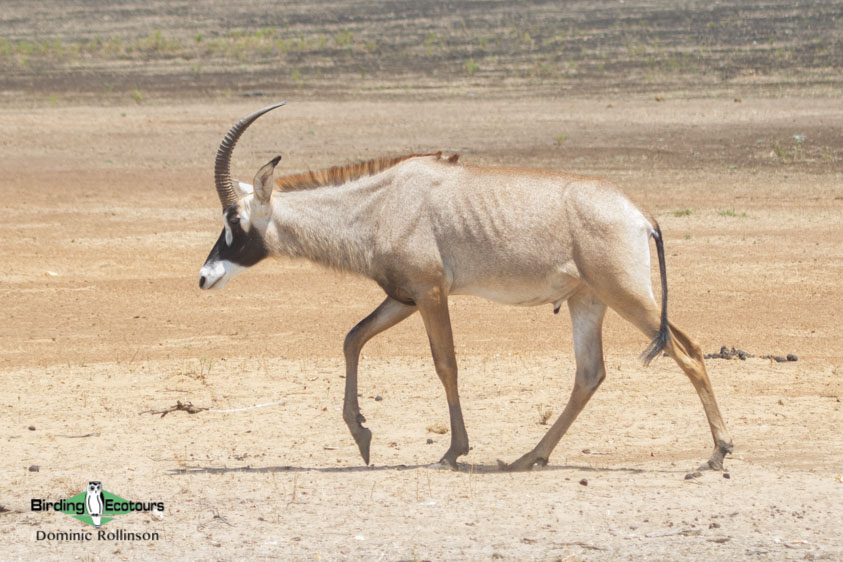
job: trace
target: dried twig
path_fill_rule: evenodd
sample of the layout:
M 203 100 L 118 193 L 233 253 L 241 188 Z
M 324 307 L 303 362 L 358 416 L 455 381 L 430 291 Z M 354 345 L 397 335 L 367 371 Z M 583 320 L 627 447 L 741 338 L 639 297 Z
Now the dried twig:
M 153 410 L 145 410 L 138 413 L 143 414 L 147 413 L 154 414 L 161 414 L 161 418 L 167 414 L 174 411 L 185 411 L 190 414 L 193 414 L 205 411 L 216 413 L 232 413 L 270 406 L 278 405 L 286 403 L 285 401 L 280 401 L 269 403 L 264 403 L 246 407 L 231 409 L 213 409 L 205 407 L 199 407 L 193 406 L 191 402 L 183 403 L 178 400 L 176 405 L 168 408 Z
M 83 434 L 69 435 L 56 435 L 56 437 L 71 438 L 80 438 L 93 437 L 100 436 L 101 432 L 94 432 L 90 433 Z
M 648 538 L 661 537 L 677 535 L 689 536 L 696 535 L 701 535 L 701 529 L 691 529 L 688 528 L 684 529 L 668 530 L 654 531 L 643 535 Z
M 175 411 L 185 411 L 190 414 L 195 414 L 209 409 L 207 408 L 193 406 L 192 402 L 183 403 L 178 400 L 176 405 L 168 408 L 155 410 L 148 410 L 139 412 L 139 414 L 143 414 L 147 413 L 154 414 L 161 414 L 162 419 L 169 413 Z
M 197 530 L 201 530 L 210 525 L 216 525 L 222 523 L 232 527 L 235 526 L 224 517 L 220 515 L 219 511 L 215 507 L 210 507 L 213 514 L 213 518 L 209 521 L 202 522 L 197 526 Z
M 575 546 L 579 546 L 585 549 L 590 550 L 601 551 L 605 551 L 606 549 L 601 547 L 595 546 L 584 542 L 578 541 L 573 542 L 561 542 L 553 543 L 555 547 Z

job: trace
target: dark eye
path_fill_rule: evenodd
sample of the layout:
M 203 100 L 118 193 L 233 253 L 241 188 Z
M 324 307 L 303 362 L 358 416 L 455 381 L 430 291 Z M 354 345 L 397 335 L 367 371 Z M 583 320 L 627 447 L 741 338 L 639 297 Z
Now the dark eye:
M 239 225 L 240 221 L 240 220 L 239 216 L 235 215 L 229 218 L 229 224 L 232 226 Z

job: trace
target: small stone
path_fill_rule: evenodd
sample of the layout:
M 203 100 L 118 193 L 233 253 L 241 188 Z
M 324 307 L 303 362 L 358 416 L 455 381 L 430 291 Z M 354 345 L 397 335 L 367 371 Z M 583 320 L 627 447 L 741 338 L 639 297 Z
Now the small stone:
M 730 479 L 730 473 L 726 472 L 723 473 L 723 478 L 728 479 Z
M 588 483 L 587 479 L 584 478 L 579 481 L 579 484 L 583 486 L 587 486 L 588 484 Z
M 793 354 L 787 354 L 786 359 L 789 361 L 798 361 L 798 359 L 797 355 Z
M 40 471 L 40 467 L 37 465 L 32 465 L 27 469 L 31 472 L 38 472 Z
M 426 444 L 433 444 L 434 442 L 434 440 L 430 438 L 429 438 L 426 440 Z
M 374 397 L 375 401 L 382 401 L 383 399 L 384 398 L 380 395 L 378 395 Z
M 36 429 L 37 428 L 33 425 L 31 425 L 27 428 L 31 431 L 35 431 Z
M 535 544 L 536 540 L 534 539 L 526 538 L 526 537 L 521 539 L 521 542 L 525 544 Z
M 712 522 L 709 526 L 710 529 L 715 528 L 720 528 L 721 526 L 720 524 L 716 522 Z

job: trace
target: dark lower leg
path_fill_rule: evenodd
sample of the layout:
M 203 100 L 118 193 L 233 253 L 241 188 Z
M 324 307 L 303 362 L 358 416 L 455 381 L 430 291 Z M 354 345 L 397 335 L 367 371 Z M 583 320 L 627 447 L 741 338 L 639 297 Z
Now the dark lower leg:
M 435 287 L 416 301 L 423 319 L 428 336 L 436 372 L 443 384 L 448 404 L 451 427 L 451 445 L 441 460 L 456 469 L 458 457 L 469 452 L 468 438 L 461 410 L 457 386 L 458 372 L 453 343 L 453 338 L 448 309 L 447 296 L 441 288 Z
M 469 445 L 467 433 L 464 422 L 458 397 L 454 391 L 454 396 L 447 396 L 451 429 L 451 440 L 449 448 L 440 460 L 441 463 L 446 463 L 453 468 L 457 468 L 457 458 L 469 452 Z
M 361 424 L 366 420 L 360 412 L 358 398 L 357 374 L 360 351 L 367 341 L 379 333 L 393 326 L 409 316 L 415 311 L 415 307 L 406 305 L 387 297 L 380 306 L 351 330 L 346 337 L 344 345 L 344 351 L 346 362 L 346 376 L 343 411 L 343 417 L 357 445 L 365 463 L 369 464 L 372 432 Z

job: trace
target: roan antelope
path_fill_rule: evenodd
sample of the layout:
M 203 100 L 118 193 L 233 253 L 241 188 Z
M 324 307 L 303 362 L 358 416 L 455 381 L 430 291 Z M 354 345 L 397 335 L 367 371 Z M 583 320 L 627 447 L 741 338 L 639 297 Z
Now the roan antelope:
M 663 351 L 672 357 L 690 379 L 700 397 L 716 445 L 705 467 L 720 470 L 732 445 L 709 382 L 700 347 L 667 319 L 667 288 L 662 235 L 655 219 L 632 204 L 615 186 L 604 180 L 548 171 L 462 165 L 438 153 L 387 158 L 273 179 L 280 155 L 262 167 L 254 178 L 253 186 L 230 179 L 231 152 L 241 135 L 256 119 L 284 102 L 251 113 L 232 127 L 219 146 L 215 164 L 215 181 L 223 212 L 224 228 L 200 272 L 199 285 L 202 289 L 221 288 L 239 272 L 269 256 L 301 257 L 332 268 L 361 274 L 377 282 L 388 295 L 378 307 L 347 334 L 344 344 L 346 375 L 343 417 L 368 465 L 372 432 L 364 426 L 357 399 L 358 356 L 367 341 L 418 311 L 426 329 L 437 374 L 444 385 L 450 415 L 451 443 L 442 460 L 452 466 L 470 449 L 458 396 L 457 371 L 448 306 L 449 294 L 470 294 L 513 305 L 552 304 L 556 313 L 566 300 L 571 314 L 576 362 L 575 383 L 567 406 L 535 448 L 502 469 L 521 470 L 547 464 L 550 454 L 605 377 L 601 331 L 607 305 L 652 339 L 642 356 L 645 365 Z M 661 309 L 652 291 L 649 238 L 655 239 L 661 282 Z

